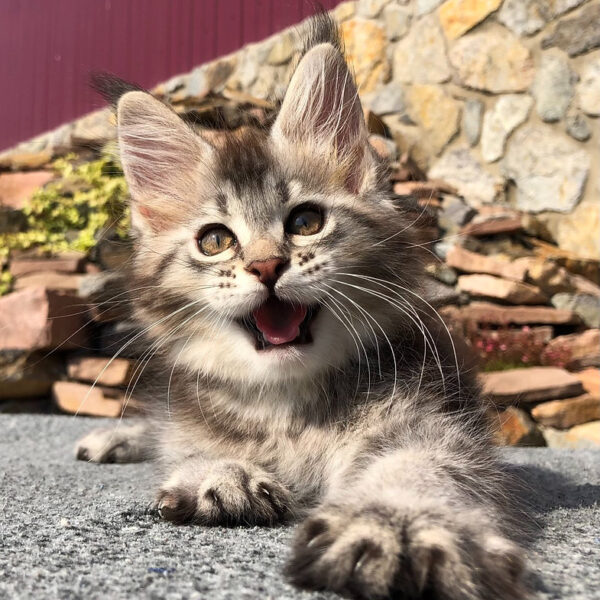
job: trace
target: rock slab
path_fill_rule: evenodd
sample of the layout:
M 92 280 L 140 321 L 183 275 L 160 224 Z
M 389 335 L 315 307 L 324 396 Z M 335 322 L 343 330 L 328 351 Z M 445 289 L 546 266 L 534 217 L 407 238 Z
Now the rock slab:
M 507 153 L 501 165 L 504 175 L 516 183 L 516 205 L 519 210 L 535 213 L 546 210 L 567 213 L 573 209 L 581 198 L 590 169 L 591 161 L 589 154 L 572 140 L 565 136 L 560 138 L 547 126 L 526 125 L 517 131 L 509 143 Z
M 574 397 L 582 394 L 584 390 L 580 380 L 575 376 L 563 369 L 552 367 L 533 367 L 529 368 L 513 369 L 504 371 L 485 373 L 480 376 L 484 393 L 492 401 L 499 404 L 506 404 L 540 402 L 546 400 Z
M 103 386 L 124 386 L 129 384 L 135 367 L 135 363 L 128 359 L 118 357 L 116 358 L 91 356 L 72 356 L 67 363 L 67 373 L 70 378 L 75 380 L 93 383 Z
M 600 420 L 600 397 L 587 394 L 578 397 L 562 400 L 556 400 L 548 402 L 544 402 L 532 408 L 531 414 L 536 421 L 542 425 L 562 430 L 585 423 L 596 420 Z
M 542 304 L 546 302 L 547 298 L 539 289 L 534 286 L 520 282 L 505 279 L 491 275 L 481 274 L 474 274 L 470 275 L 463 275 L 458 278 L 458 286 L 460 290 L 468 293 L 473 296 L 491 298 L 515 304 Z
M 578 318 L 572 311 L 555 309 L 547 306 L 503 306 L 487 302 L 481 302 L 475 301 L 461 308 L 447 307 L 446 312 L 450 318 L 458 319 L 462 321 L 471 321 L 476 323 L 500 325 L 507 325 L 511 324 L 522 325 L 540 324 L 545 325 L 560 325 L 573 324 L 579 322 Z M 450 308 L 454 309 L 450 315 Z
M 546 48 L 555 46 L 564 50 L 572 57 L 582 54 L 600 46 L 600 4 L 591 4 L 579 12 L 574 18 L 568 19 L 564 19 L 557 23 L 553 33 L 542 40 L 542 47 Z
M 516 407 L 509 407 L 497 415 L 497 429 L 494 436 L 496 444 L 504 446 L 519 446 L 523 447 L 534 446 L 545 446 L 545 440 L 540 430 L 526 412 Z
M 575 426 L 567 431 L 562 431 L 549 428 L 543 430 L 543 434 L 549 447 L 553 448 L 570 449 L 579 449 L 588 448 L 597 450 L 600 446 L 600 420 L 599 420 Z
M 458 193 L 472 206 L 476 207 L 485 203 L 491 203 L 502 198 L 504 187 L 503 179 L 487 171 L 481 163 L 467 147 L 447 150 L 438 161 L 434 163 L 428 173 L 428 178 L 444 180 L 457 189 Z
M 440 7 L 438 12 L 441 25 L 446 36 L 450 41 L 458 38 L 471 29 L 499 7 L 503 0 L 447 0 Z
M 396 46 L 393 57 L 393 72 L 394 80 L 404 83 L 441 83 L 447 81 L 451 75 L 450 67 L 446 53 L 443 35 L 436 15 L 432 14 L 425 17 L 413 24 L 409 33 Z
M 52 396 L 54 404 L 63 412 L 85 416 L 109 417 L 114 418 L 121 416 L 123 406 L 122 399 L 111 398 L 106 396 L 105 392 L 102 388 L 74 382 L 61 381 L 55 383 L 52 387 Z
M 0 349 L 15 350 L 35 350 L 60 348 L 65 350 L 84 346 L 89 342 L 86 329 L 85 307 L 76 295 L 66 292 L 51 291 L 41 287 L 32 287 L 0 298 Z
M 491 110 L 487 111 L 484 116 L 481 138 L 481 151 L 485 162 L 494 162 L 503 156 L 507 138 L 518 126 L 526 120 L 533 102 L 531 96 L 514 94 L 508 94 L 500 97 Z
M 464 86 L 485 92 L 500 93 L 525 91 L 531 84 L 534 74 L 534 66 L 530 51 L 524 46 L 518 38 L 509 31 L 498 25 L 490 26 L 485 32 L 477 32 L 468 34 L 456 41 L 449 52 L 450 61 L 456 72 L 459 82 Z

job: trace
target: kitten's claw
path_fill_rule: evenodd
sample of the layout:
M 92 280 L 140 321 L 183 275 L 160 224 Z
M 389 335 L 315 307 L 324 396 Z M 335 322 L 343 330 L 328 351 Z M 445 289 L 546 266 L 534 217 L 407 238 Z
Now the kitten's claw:
M 515 600 L 526 597 L 521 581 L 523 563 L 520 550 L 511 542 L 495 533 L 487 523 L 458 517 L 449 511 L 447 515 L 430 511 L 402 514 L 378 505 L 349 509 L 331 507 L 322 510 L 302 523 L 298 529 L 291 559 L 285 571 L 294 584 L 307 589 L 327 589 L 358 598 L 380 599 L 387 598 L 443 598 L 449 600 L 484 600 L 492 597 L 498 600 Z
M 288 491 L 267 473 L 254 466 L 230 461 L 215 461 L 196 469 L 186 465 L 178 470 L 158 493 L 156 504 L 161 518 L 177 523 L 185 523 L 192 522 L 209 525 L 259 524 L 268 525 L 286 520 L 291 514 L 291 497 Z

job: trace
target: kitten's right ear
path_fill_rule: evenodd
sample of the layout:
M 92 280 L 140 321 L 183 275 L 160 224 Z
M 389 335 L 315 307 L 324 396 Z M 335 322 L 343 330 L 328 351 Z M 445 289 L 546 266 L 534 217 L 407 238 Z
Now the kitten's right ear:
M 178 216 L 185 216 L 190 197 L 198 186 L 199 171 L 203 157 L 211 148 L 183 122 L 176 113 L 147 93 L 133 90 L 123 95 L 117 105 L 118 136 L 121 160 L 132 199 L 132 222 L 137 229 L 158 231 L 166 229 L 173 225 Z

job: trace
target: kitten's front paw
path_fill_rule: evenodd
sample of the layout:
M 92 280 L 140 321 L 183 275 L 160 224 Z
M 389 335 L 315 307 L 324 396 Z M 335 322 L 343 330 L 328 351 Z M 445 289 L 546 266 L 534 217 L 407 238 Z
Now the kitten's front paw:
M 145 424 L 125 425 L 119 424 L 118 426 L 107 429 L 98 428 L 93 430 L 77 442 L 75 449 L 76 459 L 84 461 L 102 463 L 128 463 L 139 462 L 149 459 L 151 455 Z
M 423 598 L 451 600 L 517 600 L 526 596 L 521 581 L 523 566 L 520 549 L 511 542 L 497 534 L 489 525 L 473 517 L 469 524 L 467 515 L 459 516 L 426 510 L 402 512 L 373 504 L 360 510 L 329 507 L 321 510 L 303 522 L 297 531 L 292 557 L 285 571 L 294 584 L 307 589 L 329 589 L 352 597 L 374 599 L 395 598 L 412 599 Z
M 269 525 L 286 520 L 291 514 L 291 496 L 287 489 L 263 470 L 248 464 L 231 461 L 214 461 L 195 470 L 188 465 L 180 469 L 157 494 L 156 506 L 162 518 L 177 523 L 193 522 L 198 524 L 215 525 L 256 524 Z

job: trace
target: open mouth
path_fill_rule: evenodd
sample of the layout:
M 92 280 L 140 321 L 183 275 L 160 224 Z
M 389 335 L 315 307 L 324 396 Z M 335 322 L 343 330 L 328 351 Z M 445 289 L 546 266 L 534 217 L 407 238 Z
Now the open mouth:
M 255 346 L 258 351 L 265 350 L 271 347 L 280 347 L 286 345 L 294 345 L 307 344 L 312 342 L 310 326 L 319 309 L 318 305 L 310 306 L 295 304 L 281 300 L 273 295 L 250 315 L 238 321 L 252 335 L 255 341 Z

